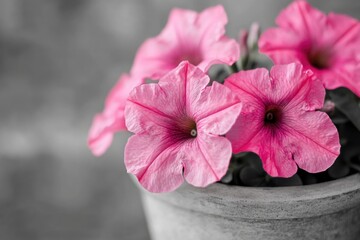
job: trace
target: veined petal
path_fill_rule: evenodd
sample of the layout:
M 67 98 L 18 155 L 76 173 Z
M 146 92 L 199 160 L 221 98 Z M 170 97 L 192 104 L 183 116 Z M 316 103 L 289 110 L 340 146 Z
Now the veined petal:
M 88 142 L 88 146 L 92 152 L 96 156 L 101 156 L 108 148 L 111 144 L 113 139 L 114 132 L 119 131 L 125 128 L 125 124 L 120 121 L 114 121 L 114 118 L 105 116 L 104 114 L 99 114 L 94 117 L 92 125 L 89 131 Z
M 357 20 L 346 15 L 333 13 L 329 13 L 327 17 L 327 30 L 325 33 L 325 35 L 329 40 L 334 47 L 340 51 L 349 49 L 356 50 L 360 41 L 360 22 Z
M 124 115 L 124 111 L 126 100 L 131 90 L 136 86 L 142 84 L 142 79 L 130 77 L 129 75 L 123 73 L 117 83 L 110 92 L 107 98 L 105 103 L 105 107 L 102 113 L 96 115 L 93 120 L 92 125 L 89 131 L 88 140 L 88 145 L 94 155 L 99 156 L 103 154 L 107 149 L 111 145 L 114 134 L 119 131 L 126 130 Z
M 284 130 L 288 133 L 286 138 L 288 145 L 292 145 L 292 155 L 294 160 L 300 168 L 312 173 L 324 171 L 332 165 L 340 153 L 340 149 L 339 136 L 336 128 L 326 113 L 318 111 L 316 112 L 307 112 L 289 111 L 287 120 L 285 124 Z
M 326 26 L 326 15 L 320 11 L 312 7 L 310 4 L 303 0 L 297 0 L 291 4 L 280 13 L 276 19 L 276 22 L 280 27 L 291 30 L 301 34 L 307 34 L 310 38 L 314 39 L 318 38 L 322 39 L 322 31 Z
M 135 133 L 143 133 L 145 132 L 151 135 L 156 135 L 165 131 L 167 127 L 173 122 L 176 117 L 180 115 L 183 107 L 182 99 L 179 99 L 175 93 L 178 90 L 176 85 L 164 83 L 160 85 L 161 84 L 146 84 L 136 87 L 131 93 L 125 107 L 125 121 L 128 130 Z M 171 93 L 174 96 L 170 97 Z
M 263 125 L 263 120 L 264 106 L 257 104 L 249 104 L 247 102 L 243 104 L 243 108 L 235 123 L 226 135 L 226 136 L 230 141 L 232 145 L 232 149 L 234 153 L 238 153 L 244 151 L 250 151 L 249 144 L 251 145 L 251 141 L 259 132 L 262 128 L 264 124 Z
M 198 66 L 198 67 L 206 72 L 207 72 L 212 65 L 217 64 L 224 64 L 231 65 L 237 61 L 239 59 L 240 55 L 240 51 L 238 43 L 233 39 L 227 38 L 229 37 L 224 36 L 219 40 L 218 41 L 211 44 L 210 43 L 208 47 L 203 47 L 203 53 L 204 51 L 203 57 L 204 55 L 203 60 Z
M 261 36 L 258 43 L 260 51 L 266 53 L 270 51 L 290 50 L 295 51 L 297 50 L 301 52 L 305 49 L 311 48 L 309 40 L 305 38 L 307 37 L 300 36 L 296 33 L 287 29 L 279 28 L 270 28 L 265 31 Z
M 261 105 L 265 102 L 269 101 L 272 90 L 272 83 L 269 74 L 268 70 L 264 68 L 258 68 L 258 69 L 243 71 L 238 72 L 231 75 L 226 79 L 224 85 L 236 92 L 239 97 L 241 101 L 249 103 L 254 102 L 252 103 Z
M 200 26 L 201 30 L 202 40 L 202 44 L 204 45 L 208 45 L 217 41 L 225 34 L 225 26 L 228 22 L 228 20 L 224 7 L 221 5 L 215 5 L 217 6 L 210 7 L 206 9 L 200 13 L 197 20 L 196 25 Z
M 270 76 L 274 79 L 273 82 L 275 87 L 273 89 L 273 95 L 277 96 L 276 102 L 282 103 L 286 106 L 285 109 L 291 108 L 298 107 L 308 110 L 312 110 L 321 109 L 323 105 L 325 98 L 325 90 L 323 86 L 321 81 L 310 71 L 304 71 L 303 66 L 298 63 L 293 63 L 286 65 L 277 65 L 273 67 L 270 72 Z
M 294 147 L 295 142 L 288 142 L 287 135 L 283 132 L 278 132 L 275 134 L 269 129 L 263 128 L 248 144 L 247 148 L 251 151 L 258 154 L 262 161 L 264 170 L 272 177 L 290 177 L 294 175 L 297 170 L 297 166 L 292 156 L 292 152 Z
M 105 101 L 105 109 L 107 112 L 118 111 L 119 108 L 124 109 L 126 102 L 127 99 L 130 93 L 135 87 L 140 85 L 144 83 L 144 80 L 141 78 L 137 78 L 123 73 L 117 83 L 111 90 Z
M 228 132 L 231 127 L 235 122 L 241 110 L 242 105 L 240 101 L 236 95 L 228 88 L 216 82 L 213 82 L 212 86 L 205 89 L 202 93 L 200 99 L 196 102 L 194 102 L 193 114 L 194 118 L 198 121 L 198 125 L 201 130 L 206 132 L 217 135 L 223 135 Z
M 158 79 L 171 70 L 176 67 L 178 63 L 173 49 L 176 48 L 175 43 L 167 40 L 168 39 L 150 38 L 145 41 L 139 48 L 135 57 L 135 59 L 131 70 L 131 74 L 139 77 L 144 78 Z
M 201 70 L 206 71 L 214 64 L 221 63 L 232 64 L 239 58 L 239 50 L 235 41 L 227 38 L 224 34 L 227 21 L 227 17 L 224 8 L 220 5 L 211 7 L 199 13 L 191 10 L 179 9 L 173 9 L 170 14 L 167 24 L 159 35 L 144 42 L 137 52 L 131 73 L 142 78 L 151 78 L 158 79 L 175 67 L 182 61 L 188 61 L 192 64 L 198 66 Z
M 143 135 L 135 135 L 130 138 L 125 148 L 125 163 L 127 171 L 135 175 L 142 186 L 149 191 L 154 192 L 168 192 L 173 190 L 180 186 L 184 182 L 182 174 L 183 168 L 181 156 L 178 152 L 179 145 L 175 142 L 170 141 L 165 137 L 167 136 L 159 135 L 158 136 L 145 134 Z
M 176 85 L 177 90 L 169 93 L 175 96 L 184 108 L 184 110 L 191 115 L 194 113 L 198 99 L 199 99 L 201 94 L 207 86 L 211 79 L 202 71 L 198 68 L 186 61 L 180 63 L 178 67 L 173 71 L 163 77 L 159 82 L 160 85 L 168 83 Z
M 182 149 L 187 158 L 184 162 L 184 176 L 187 182 L 195 186 L 204 187 L 210 184 L 220 180 L 225 174 L 228 168 L 231 156 L 231 144 L 227 139 L 223 137 L 213 136 L 205 134 L 199 134 L 198 138 L 193 142 L 191 147 L 185 147 Z

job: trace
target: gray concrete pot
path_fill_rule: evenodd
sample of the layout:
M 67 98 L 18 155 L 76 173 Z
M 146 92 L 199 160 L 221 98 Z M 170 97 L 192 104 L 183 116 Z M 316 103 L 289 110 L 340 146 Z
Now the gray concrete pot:
M 142 197 L 150 233 L 153 240 L 203 240 L 221 239 L 226 240 L 248 240 L 265 239 L 269 240 L 294 239 L 324 239 L 328 240 L 335 239 L 345 240 L 349 239 L 360 240 L 360 173 L 339 180 L 311 185 L 295 187 L 261 188 L 230 186 L 219 184 L 214 184 L 206 188 L 196 188 L 185 184 L 175 192 L 163 194 L 153 194 L 142 190 Z

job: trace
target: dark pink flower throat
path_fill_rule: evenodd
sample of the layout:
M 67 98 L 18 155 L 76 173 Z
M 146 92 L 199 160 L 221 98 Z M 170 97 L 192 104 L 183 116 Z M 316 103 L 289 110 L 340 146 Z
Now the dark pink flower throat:
M 198 133 L 197 132 L 197 126 L 195 121 L 191 118 L 186 116 L 187 117 L 180 118 L 176 123 L 173 130 L 172 134 L 180 140 L 185 140 L 193 138 L 196 138 Z
M 315 51 L 310 51 L 307 56 L 310 64 L 314 67 L 318 69 L 325 69 L 329 67 L 330 67 L 330 53 L 325 50 L 317 50 Z
M 282 112 L 280 108 L 276 106 L 269 106 L 268 108 L 267 106 L 264 116 L 264 123 L 267 125 L 274 125 L 279 124 L 282 118 Z

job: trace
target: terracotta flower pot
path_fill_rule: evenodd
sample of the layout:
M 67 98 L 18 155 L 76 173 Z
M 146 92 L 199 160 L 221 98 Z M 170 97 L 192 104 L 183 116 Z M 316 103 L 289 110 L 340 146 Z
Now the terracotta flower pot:
M 261 188 L 230 186 L 219 184 L 214 184 L 204 189 L 195 187 L 185 184 L 175 192 L 164 194 L 153 194 L 142 190 L 143 203 L 152 240 L 203 239 L 209 240 L 214 239 L 235 240 L 244 239 L 254 240 L 259 239 L 275 240 L 287 239 L 339 239 L 343 240 L 352 239 L 360 240 L 360 173 L 339 180 L 311 185 L 295 187 Z

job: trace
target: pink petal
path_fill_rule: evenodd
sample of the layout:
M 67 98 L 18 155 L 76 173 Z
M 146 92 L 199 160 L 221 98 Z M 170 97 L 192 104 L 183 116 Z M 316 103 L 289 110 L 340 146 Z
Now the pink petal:
M 178 63 L 175 55 L 173 52 L 176 47 L 175 42 L 173 42 L 159 38 L 150 38 L 143 43 L 138 50 L 131 70 L 131 74 L 134 75 L 145 78 L 158 79 L 160 78 L 169 71 L 176 67 Z
M 310 38 L 315 39 L 321 39 L 323 31 L 326 25 L 326 15 L 320 11 L 314 8 L 308 3 L 302 0 L 297 0 L 299 1 L 295 1 L 286 8 L 280 13 L 276 19 L 276 24 L 285 29 L 292 30 L 296 32 L 300 35 L 304 35 L 311 36 Z
M 303 112 L 293 109 L 292 111 L 288 111 L 287 116 L 286 126 L 284 129 L 287 133 L 287 144 L 284 146 L 290 148 L 294 160 L 298 165 L 301 168 L 309 172 L 314 173 L 324 171 L 332 165 L 338 156 L 340 152 L 339 136 L 336 128 L 326 113 L 318 111 L 314 112 Z
M 244 151 L 250 151 L 249 143 L 251 145 L 250 141 L 256 136 L 263 126 L 263 117 L 264 107 L 259 104 L 252 104 L 247 102 L 243 106 L 241 113 L 234 124 L 226 135 L 226 136 L 230 141 L 232 145 L 232 149 L 234 153 L 238 153 Z
M 142 44 L 136 55 L 131 73 L 137 76 L 157 79 L 160 78 L 169 71 L 177 66 L 181 61 L 186 60 L 193 64 L 198 66 L 201 70 L 207 71 L 212 64 L 220 63 L 233 64 L 239 57 L 239 48 L 234 40 L 229 39 L 224 36 L 227 17 L 225 12 L 222 6 L 218 5 L 207 9 L 200 13 L 189 10 L 179 9 L 175 9 L 171 11 L 168 22 L 162 32 L 156 37 L 149 39 Z
M 137 177 L 140 184 L 146 189 L 151 192 L 168 192 L 172 191 L 181 185 L 184 180 L 182 174 L 183 168 L 181 156 L 178 152 L 178 145 L 169 141 L 161 135 L 149 135 L 135 135 L 130 138 L 125 148 L 125 163 L 127 171 L 133 174 Z
M 170 84 L 164 84 L 160 87 L 155 83 L 153 84 L 144 84 L 134 89 L 129 96 L 125 109 L 125 120 L 127 129 L 132 132 L 137 133 L 143 133 L 145 132 L 152 135 L 164 132 L 164 128 L 174 120 L 179 113 L 175 107 L 178 106 L 178 99 L 174 98 L 168 98 L 169 92 L 178 90 L 175 86 Z M 148 99 L 145 103 L 144 99 Z
M 294 32 L 287 29 L 277 28 L 270 28 L 263 33 L 260 38 L 258 44 L 261 52 L 267 53 L 271 51 L 288 50 L 295 51 L 297 50 L 301 52 L 305 50 L 310 48 L 310 44 L 308 40 L 306 35 L 300 35 Z
M 231 75 L 226 79 L 224 85 L 235 91 L 242 101 L 258 103 L 260 106 L 265 101 L 269 99 L 272 93 L 273 89 L 272 83 L 270 78 L 268 70 L 264 68 L 256 68 L 258 69 L 237 72 Z
M 231 75 L 225 80 L 225 85 L 238 95 L 243 105 L 241 112 L 235 123 L 226 135 L 227 138 L 231 141 L 233 152 L 238 153 L 247 149 L 247 144 L 258 132 L 262 128 L 263 114 L 265 110 L 264 105 L 264 101 L 268 101 L 268 97 L 261 91 L 270 88 L 270 80 L 268 70 L 259 68 L 255 70 L 241 71 Z M 260 91 L 258 86 L 258 84 L 263 84 Z
M 286 65 L 277 65 L 273 66 L 270 72 L 270 75 L 273 80 L 273 84 L 274 86 L 273 91 L 273 95 L 278 97 L 275 101 L 280 102 L 286 102 L 286 106 L 285 110 L 292 108 L 296 106 L 301 110 L 315 110 L 320 109 L 323 107 L 325 96 L 325 90 L 320 80 L 314 76 L 314 74 L 309 70 L 305 72 L 301 64 L 297 63 L 293 63 Z
M 229 37 L 224 36 L 219 40 L 208 45 L 210 46 L 206 48 L 203 51 L 204 60 L 198 65 L 198 67 L 206 72 L 207 72 L 212 65 L 217 64 L 224 64 L 231 65 L 237 61 L 239 59 L 240 55 L 240 49 L 238 43 L 233 39 L 227 38 Z
M 177 68 L 170 72 L 161 79 L 158 84 L 148 84 L 137 87 L 130 95 L 125 109 L 126 121 L 126 125 L 129 131 L 136 133 L 142 132 L 146 132 L 150 134 L 162 132 L 171 122 L 176 120 L 180 116 L 192 111 L 191 109 L 209 82 L 209 77 L 196 67 L 186 62 L 182 62 Z
M 198 17 L 196 24 L 197 24 L 202 27 L 201 28 L 201 33 L 203 41 L 206 41 L 202 44 L 207 45 L 217 41 L 225 34 L 225 26 L 228 22 L 227 14 L 226 14 L 225 10 L 222 5 L 218 5 L 216 6 L 210 7 L 201 12 Z
M 211 79 L 205 73 L 198 68 L 186 61 L 180 63 L 178 67 L 162 78 L 159 82 L 160 85 L 164 84 L 167 82 L 176 85 L 178 95 L 172 96 L 178 99 L 177 102 L 182 104 L 184 106 L 184 110 L 191 115 L 192 115 L 197 111 L 196 104 L 202 93 L 209 83 Z
M 168 39 L 172 41 L 172 42 L 176 41 L 185 48 L 187 44 L 194 44 L 195 47 L 201 46 L 202 47 L 210 47 L 210 44 L 216 42 L 224 35 L 225 31 L 225 26 L 228 21 L 226 13 L 222 5 L 218 5 L 216 6 L 208 8 L 199 13 L 191 10 L 179 9 L 176 8 L 171 11 L 168 22 L 164 29 L 160 35 L 163 39 Z
M 141 84 L 143 80 L 135 78 L 131 78 L 129 75 L 123 74 L 117 83 L 110 92 L 107 98 L 105 103 L 105 107 L 102 113 L 96 115 L 94 119 L 91 127 L 89 131 L 88 141 L 88 145 L 94 155 L 99 156 L 103 154 L 108 148 L 112 144 L 113 134 L 119 131 L 126 130 L 125 122 L 124 117 L 124 111 L 125 103 L 130 91 L 136 86 Z
M 328 38 L 334 48 L 339 51 L 347 51 L 347 53 L 351 53 L 353 50 L 358 51 L 358 47 L 360 43 L 360 22 L 355 19 L 345 15 L 333 13 L 329 13 L 327 17 L 327 30 L 325 33 L 326 38 Z
M 89 131 L 88 141 L 88 145 L 92 152 L 95 156 L 101 156 L 108 148 L 111 144 L 113 139 L 113 129 L 117 129 L 116 128 L 113 121 L 102 114 L 97 114 L 94 118 L 92 125 Z M 121 128 L 121 125 L 118 127 Z
M 262 161 L 264 170 L 272 177 L 290 177 L 294 175 L 297 170 L 297 166 L 292 156 L 294 142 L 289 142 L 287 137 L 284 133 L 275 135 L 268 129 L 264 128 L 258 132 L 258 134 L 254 136 L 246 146 L 247 151 L 251 151 L 258 154 Z
M 242 105 L 237 97 L 231 90 L 216 82 L 213 82 L 212 86 L 207 88 L 203 91 L 199 100 L 195 104 L 194 102 L 193 114 L 198 123 L 198 128 L 205 132 L 217 135 L 223 135 L 228 132 L 231 127 L 235 122 L 241 110 Z
M 228 168 L 231 156 L 231 145 L 229 141 L 224 137 L 212 136 L 205 134 L 199 134 L 195 142 L 191 142 L 192 146 L 183 148 L 183 152 L 187 159 L 184 162 L 184 176 L 187 181 L 191 184 L 195 186 L 201 187 L 205 187 L 210 184 L 220 180 L 225 174 Z

